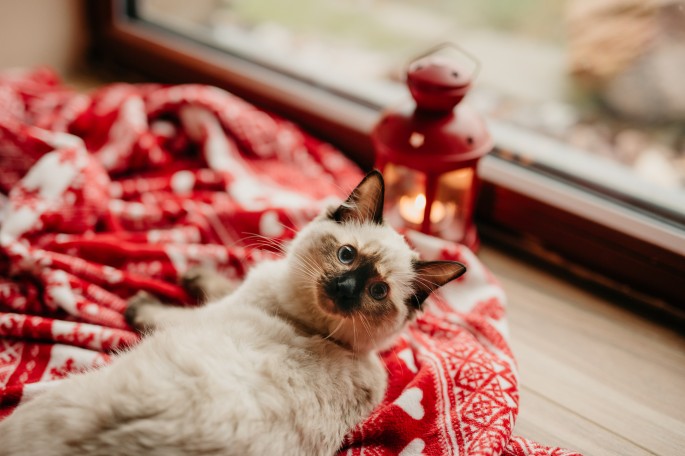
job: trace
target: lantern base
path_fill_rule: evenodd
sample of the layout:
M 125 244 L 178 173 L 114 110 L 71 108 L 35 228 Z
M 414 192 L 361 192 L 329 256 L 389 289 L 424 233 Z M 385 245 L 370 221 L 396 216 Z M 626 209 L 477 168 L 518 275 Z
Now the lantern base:
M 450 241 L 456 242 L 466 246 L 475 253 L 477 252 L 480 246 L 480 241 L 476 227 L 473 224 L 466 229 L 466 233 L 461 239 L 448 236 L 448 235 L 437 233 L 426 233 L 440 238 Z
M 432 230 L 430 226 L 426 227 L 419 223 L 412 223 L 406 220 L 407 214 L 402 216 L 398 207 L 394 207 L 387 210 L 384 216 L 385 220 L 393 227 L 399 230 L 410 229 L 448 241 L 456 242 L 464 245 L 476 253 L 480 245 L 480 241 L 475 224 L 471 224 L 467 227 L 465 233 L 461 230 L 450 229 L 450 230 L 443 229 L 443 230 L 438 229 Z
M 478 251 L 480 244 L 480 240 L 475 226 L 472 225 L 467 229 L 466 234 L 461 242 L 463 244 L 475 253 Z
M 480 241 L 476 227 L 473 225 L 468 227 L 465 234 L 461 239 L 452 237 L 444 234 L 445 233 L 427 232 L 417 228 L 417 230 L 429 235 L 437 237 L 443 239 L 447 241 L 451 241 L 459 243 L 467 247 L 476 254 L 480 246 Z

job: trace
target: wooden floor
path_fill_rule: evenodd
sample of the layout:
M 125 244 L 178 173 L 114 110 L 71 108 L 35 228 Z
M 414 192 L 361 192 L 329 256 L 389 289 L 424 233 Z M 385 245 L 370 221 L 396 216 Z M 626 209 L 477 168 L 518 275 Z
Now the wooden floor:
M 514 433 L 545 443 L 576 450 L 586 455 L 685 455 L 685 338 L 677 332 L 650 321 L 621 306 L 619 302 L 611 302 L 549 273 L 486 245 L 480 250 L 479 257 L 496 275 L 505 289 L 509 302 L 509 320 L 512 346 L 519 365 L 521 389 L 520 412 Z

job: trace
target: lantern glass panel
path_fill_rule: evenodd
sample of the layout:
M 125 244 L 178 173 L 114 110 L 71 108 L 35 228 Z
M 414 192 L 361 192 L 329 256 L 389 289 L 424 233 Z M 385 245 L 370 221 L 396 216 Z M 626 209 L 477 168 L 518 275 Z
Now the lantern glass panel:
M 396 227 L 408 227 L 416 229 L 420 229 L 425 208 L 425 194 L 426 176 L 422 173 L 403 166 L 390 163 L 384 167 L 384 176 L 386 188 L 385 193 L 385 216 L 389 223 Z M 421 205 L 421 196 L 423 196 L 423 205 Z
M 456 170 L 440 175 L 437 180 L 435 197 L 432 203 L 429 218 L 431 223 L 424 223 L 427 194 L 429 182 L 426 175 L 421 172 L 396 164 L 386 164 L 384 171 L 386 186 L 386 218 L 391 225 L 398 227 L 407 227 L 439 236 L 449 240 L 462 241 L 470 215 L 471 210 L 470 206 L 473 178 L 473 168 L 468 168 Z
M 465 168 L 452 171 L 441 175 L 438 180 L 436 196 L 431 213 L 432 228 L 431 233 L 448 240 L 462 241 L 468 227 L 471 222 L 474 168 Z

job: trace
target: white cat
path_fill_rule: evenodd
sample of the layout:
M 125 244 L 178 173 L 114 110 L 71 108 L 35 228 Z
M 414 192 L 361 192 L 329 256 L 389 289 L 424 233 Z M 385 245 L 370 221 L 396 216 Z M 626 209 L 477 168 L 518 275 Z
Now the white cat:
M 433 290 L 465 272 L 465 266 L 455 262 L 421 262 L 399 234 L 382 222 L 384 185 L 380 172 L 369 173 L 343 204 L 325 211 L 296 236 L 282 259 L 259 263 L 233 293 L 198 309 L 171 307 L 140 297 L 132 302 L 126 315 L 139 327 L 155 328 L 137 347 L 118 356 L 109 366 L 70 378 L 22 406 L 0 424 L 0 455 L 257 455 L 331 455 L 339 448 L 345 435 L 377 406 L 384 396 L 387 377 L 376 351 L 389 346 Z M 211 289 L 222 288 L 210 274 L 196 276 L 188 284 Z

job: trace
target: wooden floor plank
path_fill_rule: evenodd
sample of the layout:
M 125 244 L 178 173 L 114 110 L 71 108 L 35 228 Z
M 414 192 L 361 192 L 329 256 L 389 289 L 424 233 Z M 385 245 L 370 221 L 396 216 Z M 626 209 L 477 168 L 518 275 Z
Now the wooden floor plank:
M 645 404 L 665 415 L 685 422 L 685 376 L 680 365 L 674 365 L 670 368 L 653 359 L 634 354 L 619 347 L 596 343 L 591 334 L 587 335 L 573 330 L 573 324 L 567 326 L 551 324 L 543 320 L 531 318 L 512 318 L 511 321 L 519 328 L 512 335 L 515 353 L 520 357 L 524 355 L 515 351 L 519 348 L 524 349 L 532 356 L 539 353 L 563 363 L 575 371 L 594 378 L 616 392 L 630 397 L 634 400 Z M 521 369 L 527 360 L 519 359 Z
M 685 368 L 685 339 L 674 331 L 647 320 L 614 302 L 610 302 L 564 280 L 528 265 L 515 258 L 492 249 L 484 248 L 480 255 L 503 284 L 513 308 L 511 312 L 517 312 L 517 305 L 525 305 L 529 300 L 529 294 L 534 293 L 545 296 L 570 304 L 579 311 L 574 318 L 582 318 L 582 322 L 590 323 L 599 341 L 613 342 L 605 337 L 607 329 L 622 332 L 621 344 L 633 342 L 631 348 L 650 357 L 664 355 L 666 364 L 676 362 Z M 550 315 L 558 310 L 550 310 L 548 305 L 539 305 L 534 312 Z
M 685 454 L 685 339 L 676 332 L 649 321 L 621 306 L 601 298 L 566 281 L 486 246 L 479 256 L 501 281 L 509 300 L 509 319 L 513 348 L 518 360 L 522 387 L 536 398 L 553 405 L 548 414 L 553 414 L 555 409 L 565 416 L 582 417 L 582 424 L 592 435 L 585 450 L 586 454 L 600 454 L 608 448 L 604 442 L 622 442 L 655 454 Z M 528 419 L 523 421 L 521 432 L 527 430 L 525 423 L 537 423 L 537 431 L 549 430 L 550 437 L 555 437 L 552 427 L 540 428 L 550 416 L 541 421 L 527 410 L 524 400 L 520 414 Z M 556 437 L 562 439 L 564 445 L 574 448 L 572 436 L 564 437 L 566 430 L 560 429 Z M 615 454 L 638 454 L 616 450 Z M 598 447 L 591 447 L 594 439 Z
M 515 435 L 521 435 L 546 445 L 562 447 L 579 452 L 588 456 L 619 455 L 645 456 L 653 454 L 625 439 L 600 427 L 599 425 L 573 413 L 527 388 L 521 388 L 521 394 L 520 411 L 514 431 Z
M 682 393 L 685 389 L 685 356 L 681 353 L 664 350 L 643 350 L 645 344 L 637 334 L 646 328 L 641 324 L 630 324 L 622 318 L 608 325 L 596 320 L 585 321 L 573 305 L 533 291 L 527 291 L 527 299 L 512 306 L 510 313 L 513 342 L 524 341 L 534 347 L 543 347 L 546 354 L 563 362 L 579 372 L 592 376 L 621 393 L 647 404 L 666 415 L 685 421 L 685 397 Z
M 547 353 L 537 342 L 520 341 L 513 346 L 519 360 L 521 384 L 540 395 L 585 418 L 601 427 L 659 455 L 670 455 L 683 454 L 685 438 L 685 422 L 662 412 L 648 403 L 621 392 L 603 380 L 594 371 L 589 373 L 579 370 L 565 361 Z M 605 435 L 597 435 L 598 440 Z

